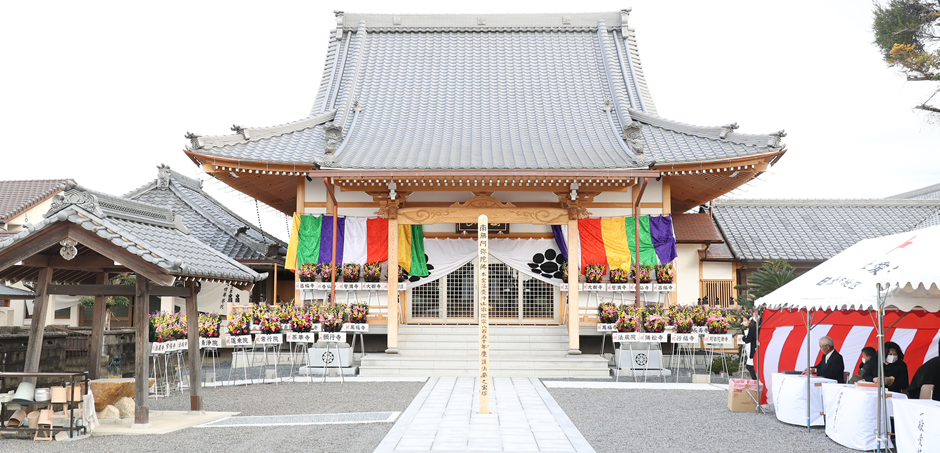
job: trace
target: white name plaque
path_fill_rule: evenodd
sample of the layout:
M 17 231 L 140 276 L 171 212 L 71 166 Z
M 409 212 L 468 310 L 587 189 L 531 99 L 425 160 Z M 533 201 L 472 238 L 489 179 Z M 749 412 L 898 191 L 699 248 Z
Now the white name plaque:
M 699 334 L 695 333 L 671 333 L 671 342 L 679 344 L 691 344 L 698 343 L 699 339 Z
M 287 341 L 290 343 L 311 343 L 315 342 L 316 337 L 315 336 L 316 334 L 312 332 L 305 332 L 301 333 L 295 332 L 287 333 Z
M 693 332 L 699 334 L 707 334 L 708 332 L 708 327 L 706 326 L 693 326 Z
M 369 325 L 365 323 L 344 323 L 342 327 L 342 332 L 357 332 L 355 333 L 368 332 L 369 330 Z
M 706 334 L 704 337 L 704 342 L 712 344 L 724 344 L 732 342 L 732 335 L 728 334 Z
M 361 289 L 361 283 L 357 282 L 337 282 L 337 290 L 353 291 Z
M 602 291 L 607 291 L 607 284 L 601 283 L 579 283 L 579 289 L 583 291 L 595 291 L 593 292 Z
M 362 290 L 373 291 L 387 291 L 388 287 L 388 282 L 364 282 L 360 284 Z
M 653 284 L 653 291 L 668 292 L 676 291 L 675 290 L 675 284 L 673 283 L 664 284 L 660 284 L 656 283 L 658 284 Z
M 156 354 L 162 354 L 166 352 L 167 347 L 167 343 L 165 342 L 153 342 L 152 345 L 151 349 L 151 353 Z
M 322 331 L 322 323 L 315 323 L 311 325 L 310 331 L 313 332 L 318 332 Z
M 295 282 L 295 289 L 298 290 L 312 290 L 317 288 L 315 286 L 317 282 Z
M 199 349 L 208 348 L 217 348 L 221 347 L 221 339 L 217 337 L 211 337 L 213 338 L 205 337 L 199 337 Z
M 650 343 L 662 343 L 667 341 L 668 334 L 664 332 L 660 333 L 640 333 L 637 341 L 641 342 Z
M 618 329 L 616 329 L 616 324 L 614 323 L 598 323 L 597 326 L 597 331 L 600 332 L 614 332 Z
M 635 283 L 613 283 L 607 285 L 607 291 L 616 292 L 634 292 L 636 287 Z
M 232 336 L 226 337 L 226 346 L 250 346 L 252 343 L 252 335 L 241 335 L 239 336 Z
M 258 344 L 281 344 L 283 341 L 283 336 L 280 334 L 259 334 L 255 336 L 255 342 Z
M 346 337 L 345 333 L 337 332 L 323 332 L 319 334 L 319 341 L 326 342 L 337 342 L 337 343 L 346 341 Z
M 639 339 L 640 333 L 634 332 L 619 332 L 612 335 L 614 343 L 627 342 L 636 342 L 640 341 Z

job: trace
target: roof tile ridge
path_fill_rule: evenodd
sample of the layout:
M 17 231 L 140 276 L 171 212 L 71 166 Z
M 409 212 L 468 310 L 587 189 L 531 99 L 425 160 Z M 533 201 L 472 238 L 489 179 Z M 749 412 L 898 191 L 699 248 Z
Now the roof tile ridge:
M 37 183 L 44 182 L 52 182 L 65 183 L 70 181 L 74 182 L 74 178 L 53 178 L 49 179 L 28 179 L 6 180 L 0 180 L 0 184 L 9 183 L 35 182 Z
M 326 111 L 326 107 L 332 87 L 332 82 L 335 75 L 341 40 L 336 37 L 344 31 L 333 29 L 330 32 L 324 64 L 323 71 L 321 75 L 320 84 L 312 107 L 309 116 L 318 115 Z
M 65 180 L 43 180 L 40 182 L 58 182 L 59 184 L 45 188 L 43 191 L 35 194 L 35 196 L 28 198 L 13 206 L 9 212 L 5 213 L 0 213 L 0 220 L 5 222 L 38 205 L 43 201 L 54 195 L 56 192 L 61 190 L 70 183 L 74 184 L 74 180 L 69 179 Z M 25 182 L 23 181 L 15 181 L 18 182 Z
M 261 243 L 252 239 L 246 235 L 243 239 L 227 225 L 223 223 L 217 218 L 206 211 L 207 210 L 188 197 L 171 183 L 170 189 L 181 201 L 191 208 L 198 214 L 223 231 L 231 237 L 247 245 L 255 251 L 262 254 L 266 254 L 267 250 L 259 250 L 258 248 Z M 216 200 L 204 191 L 200 190 L 200 194 L 207 198 L 206 199 L 249 228 L 259 232 L 264 238 L 273 240 L 275 245 L 286 247 L 287 244 L 273 237 L 266 233 L 262 234 L 259 228 L 238 215 Z
M 264 273 L 260 274 L 234 259 L 228 256 L 196 238 L 190 235 L 187 235 L 181 231 L 176 230 L 178 234 L 182 235 L 195 242 L 201 245 L 211 253 L 215 254 L 219 258 L 242 271 L 246 273 L 250 278 L 253 273 L 257 276 L 254 281 L 260 281 L 265 279 L 268 274 Z M 219 277 L 219 275 L 203 275 L 207 277 Z M 235 276 L 223 275 L 221 277 L 237 278 Z
M 356 61 L 355 61 L 348 88 L 346 97 L 342 106 L 337 106 L 335 115 L 333 119 L 333 123 L 341 128 L 340 133 L 344 131 L 353 111 L 353 104 L 358 103 L 357 92 L 360 78 L 365 57 L 365 50 L 368 38 L 368 33 L 366 30 L 366 22 L 362 20 L 358 22 L 356 34 L 357 38 L 354 51 Z
M 637 85 L 638 94 L 642 99 L 647 113 L 657 115 L 657 110 L 644 73 L 635 28 L 625 27 L 620 31 L 625 42 L 624 47 L 624 51 L 631 64 L 632 73 Z M 631 48 L 636 48 L 634 59 L 634 53 Z
M 724 140 L 734 143 L 757 146 L 749 142 L 757 140 L 760 141 L 769 141 L 777 137 L 782 137 L 786 135 L 783 131 L 767 134 L 748 134 L 733 132 L 737 127 L 737 124 L 721 126 L 704 126 L 696 125 L 666 118 L 647 112 L 643 112 L 638 110 L 630 109 L 629 113 L 634 119 L 648 124 L 652 126 L 664 128 L 672 131 L 705 138 L 720 140 Z M 725 139 L 721 137 L 722 131 L 727 131 Z M 784 148 L 782 144 L 777 148 Z M 762 147 L 770 147 L 766 145 Z
M 770 206 L 791 206 L 795 207 L 812 206 L 846 207 L 853 206 L 884 207 L 907 206 L 940 206 L 940 200 L 900 199 L 869 198 L 847 199 L 724 199 L 720 198 L 713 201 L 716 207 L 747 207 Z
M 246 128 L 238 126 L 232 127 L 236 134 L 213 136 L 204 136 L 187 133 L 186 137 L 191 143 L 186 147 L 190 150 L 209 149 L 264 140 L 301 131 L 321 125 L 333 119 L 337 110 L 331 110 L 324 113 L 287 123 L 275 126 L 255 128 Z
M 365 20 L 370 24 L 369 31 L 394 32 L 435 31 L 467 31 L 486 32 L 530 29 L 531 30 L 557 29 L 561 31 L 580 29 L 577 31 L 593 31 L 597 29 L 596 24 L 598 19 L 609 19 L 608 28 L 619 28 L 623 25 L 621 18 L 629 13 L 629 8 L 617 11 L 525 13 L 416 13 L 404 14 L 336 12 L 338 25 L 345 30 L 355 30 L 359 21 Z

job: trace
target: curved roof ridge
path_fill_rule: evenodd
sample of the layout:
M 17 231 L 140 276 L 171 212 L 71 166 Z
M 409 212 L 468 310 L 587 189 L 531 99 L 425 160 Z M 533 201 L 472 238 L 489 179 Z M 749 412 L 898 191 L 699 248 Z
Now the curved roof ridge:
M 935 192 L 940 192 L 940 183 L 932 185 L 926 186 L 921 188 L 906 192 L 886 197 L 884 199 L 908 199 L 934 193 Z
M 200 149 L 209 149 L 226 146 L 254 142 L 295 132 L 315 127 L 325 123 L 333 119 L 336 113 L 335 109 L 327 112 L 292 122 L 270 127 L 253 128 L 233 127 L 236 133 L 231 135 L 217 136 L 203 136 L 192 134 L 185 136 L 192 142 L 186 147 L 191 150 Z
M 636 110 L 630 108 L 629 113 L 637 121 L 658 127 L 690 135 L 717 140 L 722 140 L 737 144 L 777 148 L 785 147 L 779 140 L 787 135 L 783 131 L 767 134 L 745 134 L 733 132 L 738 127 L 736 123 L 720 126 L 700 126 L 669 119 L 653 114 Z
M 201 188 L 197 189 L 190 187 L 189 188 L 197 191 L 210 202 L 245 226 L 259 233 L 266 240 L 271 240 L 273 244 L 286 247 L 286 243 L 268 233 L 264 233 L 261 228 L 248 221 L 231 210 L 226 206 L 215 199 Z M 231 228 L 209 213 L 201 206 L 181 194 L 177 193 L 178 196 L 198 213 L 227 232 L 232 233 L 233 238 L 236 235 L 230 231 Z M 245 235 L 246 239 L 257 245 L 262 243 L 251 238 Z M 266 251 L 259 251 L 266 254 Z M 263 243 L 268 245 L 268 242 Z
M 543 30 L 564 31 L 590 31 L 597 30 L 597 20 L 605 20 L 609 29 L 622 27 L 630 10 L 626 9 L 618 11 L 575 13 L 479 13 L 457 14 L 381 14 L 336 12 L 338 28 L 346 30 L 356 30 L 360 21 L 365 20 L 369 31 L 374 32 L 415 32 L 438 31 L 468 31 L 477 32 Z

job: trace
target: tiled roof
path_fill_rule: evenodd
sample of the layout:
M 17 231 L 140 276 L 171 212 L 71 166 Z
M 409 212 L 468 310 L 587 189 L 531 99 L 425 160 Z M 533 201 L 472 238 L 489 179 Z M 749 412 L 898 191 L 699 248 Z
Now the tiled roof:
M 910 231 L 930 217 L 936 217 L 940 209 L 940 200 L 889 200 L 867 199 L 863 200 L 716 200 L 713 205 L 715 219 L 730 247 L 738 259 L 749 261 L 762 261 L 776 259 L 791 261 L 822 261 L 828 259 L 861 240 Z
M 710 242 L 714 243 L 723 242 L 723 238 L 717 229 L 711 218 L 708 214 L 699 213 L 697 214 L 673 214 L 673 227 L 676 239 L 678 243 L 701 243 Z
M 8 298 L 12 297 L 19 298 L 27 298 L 35 296 L 35 294 L 29 291 L 22 290 L 17 288 L 10 287 L 5 285 L 0 285 L 0 299 Z
M 707 250 L 699 250 L 700 258 L 706 261 L 732 261 L 734 257 L 730 249 L 726 243 L 721 243 L 709 245 Z M 701 257 L 703 253 L 705 256 Z
M 31 180 L 9 181 L 0 181 L 0 221 L 6 222 L 13 217 L 48 198 L 60 190 L 60 186 L 73 180 L 67 179 L 53 179 L 49 180 Z
M 70 182 L 63 193 L 55 196 L 51 209 L 45 215 L 43 220 L 10 237 L 0 240 L 0 252 L 56 223 L 69 222 L 79 225 L 148 262 L 163 268 L 172 275 L 216 280 L 249 282 L 263 280 L 268 274 L 259 274 L 197 240 L 183 225 L 182 218 L 169 209 L 88 190 Z
M 737 127 L 695 127 L 658 117 L 643 71 L 634 31 L 627 26 L 629 10 L 608 13 L 493 15 L 393 15 L 337 13 L 338 29 L 331 34 L 323 75 L 310 118 L 273 128 L 242 129 L 234 135 L 219 137 L 191 137 L 191 152 L 245 161 L 300 164 L 341 169 L 535 169 L 558 168 L 583 169 L 618 169 L 646 167 L 654 161 L 660 164 L 712 161 L 782 150 L 781 135 L 747 135 L 734 132 Z
M 286 253 L 287 244 L 266 233 L 262 235 L 261 229 L 234 213 L 205 192 L 200 181 L 187 177 L 161 165 L 158 171 L 158 178 L 125 195 L 126 198 L 168 208 L 183 217 L 183 222 L 197 239 L 235 260 L 258 260 L 273 259 Z

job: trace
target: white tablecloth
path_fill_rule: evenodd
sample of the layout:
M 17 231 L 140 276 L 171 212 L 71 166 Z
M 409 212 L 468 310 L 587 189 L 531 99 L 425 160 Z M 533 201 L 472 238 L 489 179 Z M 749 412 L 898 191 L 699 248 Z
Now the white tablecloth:
M 878 389 L 864 389 L 843 385 L 823 385 L 826 419 L 826 433 L 829 438 L 843 446 L 858 450 L 872 450 L 876 448 L 875 430 L 878 424 Z M 888 392 L 887 407 L 889 418 L 894 412 L 894 402 L 907 399 L 906 395 L 892 392 Z M 890 431 L 890 422 L 886 425 Z
M 940 402 L 932 400 L 922 400 L 899 400 L 894 403 L 896 441 L 899 453 L 913 453 L 940 452 Z
M 778 420 L 787 423 L 802 426 L 807 426 L 807 391 L 806 384 L 807 376 L 776 373 L 772 375 L 771 384 L 774 409 Z M 835 383 L 835 380 L 826 378 L 810 376 L 810 426 L 822 426 L 826 423 L 821 413 L 823 412 L 822 391 L 818 384 L 829 383 Z

